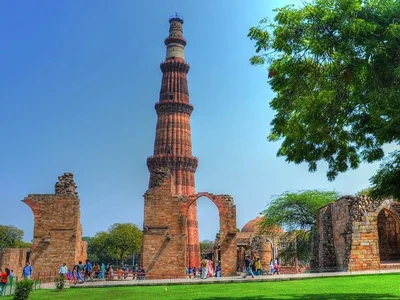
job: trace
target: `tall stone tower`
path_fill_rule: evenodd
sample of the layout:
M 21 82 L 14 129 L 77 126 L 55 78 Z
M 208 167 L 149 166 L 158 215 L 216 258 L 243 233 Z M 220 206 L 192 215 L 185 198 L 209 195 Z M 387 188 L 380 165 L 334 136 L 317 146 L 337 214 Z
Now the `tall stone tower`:
M 198 163 L 198 159 L 192 155 L 192 149 L 190 119 L 193 108 L 189 101 L 189 94 L 188 89 L 187 76 L 190 66 L 186 63 L 184 50 L 186 45 L 186 41 L 183 37 L 183 19 L 176 14 L 169 19 L 170 26 L 169 31 L 169 36 L 165 39 L 166 51 L 166 59 L 160 66 L 163 74 L 159 100 L 155 107 L 158 117 L 153 155 L 147 159 L 147 165 L 150 172 L 150 177 L 149 188 L 153 187 L 157 178 L 157 170 L 161 168 L 168 168 L 173 176 L 173 193 L 176 195 L 182 195 L 186 196 L 195 194 L 195 173 Z M 200 259 L 199 239 L 198 230 L 197 209 L 196 202 L 189 206 L 187 226 L 187 242 L 188 246 L 187 253 L 188 260 L 186 263 L 192 266 L 198 266 Z

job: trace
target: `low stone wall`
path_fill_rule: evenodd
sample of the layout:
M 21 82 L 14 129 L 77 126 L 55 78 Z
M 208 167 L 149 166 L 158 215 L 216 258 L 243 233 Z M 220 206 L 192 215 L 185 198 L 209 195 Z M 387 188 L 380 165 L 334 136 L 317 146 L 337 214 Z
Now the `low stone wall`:
M 28 254 L 29 249 L 23 248 L 7 248 L 2 250 L 0 254 L 0 268 L 4 269 L 6 267 L 13 271 L 15 276 L 21 277 L 23 268 L 25 266 L 27 257 L 27 252 Z

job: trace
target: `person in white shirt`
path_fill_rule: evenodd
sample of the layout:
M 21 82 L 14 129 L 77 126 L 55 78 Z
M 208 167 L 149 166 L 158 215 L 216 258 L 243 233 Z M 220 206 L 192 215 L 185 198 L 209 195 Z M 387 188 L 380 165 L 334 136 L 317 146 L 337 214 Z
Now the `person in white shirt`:
M 60 268 L 59 270 L 59 274 L 62 276 L 66 276 L 68 272 L 68 269 L 65 262 Z

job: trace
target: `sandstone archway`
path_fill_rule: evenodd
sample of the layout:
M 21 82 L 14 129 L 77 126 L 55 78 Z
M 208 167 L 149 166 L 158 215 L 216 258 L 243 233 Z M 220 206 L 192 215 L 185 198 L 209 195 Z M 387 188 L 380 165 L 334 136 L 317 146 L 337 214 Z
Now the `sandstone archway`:
M 221 261 L 222 275 L 231 275 L 236 273 L 236 253 L 237 249 L 236 244 L 236 206 L 234 205 L 233 198 L 229 195 L 216 195 L 205 192 L 201 192 L 187 197 L 186 206 L 184 209 L 184 215 L 187 216 L 191 206 L 201 197 L 206 197 L 216 205 L 219 213 L 220 224 L 218 245 L 219 247 L 219 252 L 221 256 L 218 260 Z M 189 265 L 196 266 L 200 265 L 200 252 L 195 249 L 188 249 L 188 257 Z
M 400 235 L 399 218 L 394 213 L 387 209 L 382 209 L 379 213 L 377 217 L 377 224 L 379 243 L 379 253 L 381 261 L 385 261 L 400 260 Z

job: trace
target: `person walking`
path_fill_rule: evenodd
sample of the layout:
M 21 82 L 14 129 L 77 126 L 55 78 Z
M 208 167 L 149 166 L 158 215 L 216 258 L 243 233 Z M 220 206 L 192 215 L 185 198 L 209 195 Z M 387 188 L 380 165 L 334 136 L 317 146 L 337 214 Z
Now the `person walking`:
M 76 268 L 76 280 L 74 284 L 75 285 L 77 284 L 80 279 L 83 282 L 81 283 L 85 283 L 85 279 L 82 276 L 82 272 L 84 272 L 84 264 L 83 266 L 82 261 L 79 261 L 75 268 Z
M 255 265 L 256 275 L 259 276 L 261 275 L 262 271 L 262 265 L 260 259 L 261 258 L 257 258 L 254 264 Z
M 23 279 L 28 279 L 30 280 L 32 276 L 33 270 L 33 269 L 29 261 L 25 264 L 27 265 L 23 268 L 23 275 L 22 273 Z
M 201 279 L 205 279 L 207 278 L 208 268 L 207 269 L 208 264 L 207 259 L 203 259 L 201 263 Z
M 242 277 L 245 278 L 248 276 L 246 275 L 251 275 L 252 277 L 253 278 L 254 278 L 254 274 L 252 270 L 253 262 L 247 254 L 245 261 L 245 269 L 246 267 L 245 275 Z
M 0 278 L 1 290 L 0 294 L 1 296 L 5 296 L 6 290 L 6 286 L 8 281 L 8 277 L 10 273 L 10 270 L 7 268 L 5 268 L 4 272 L 3 270 L 2 272 L 0 268 Z

